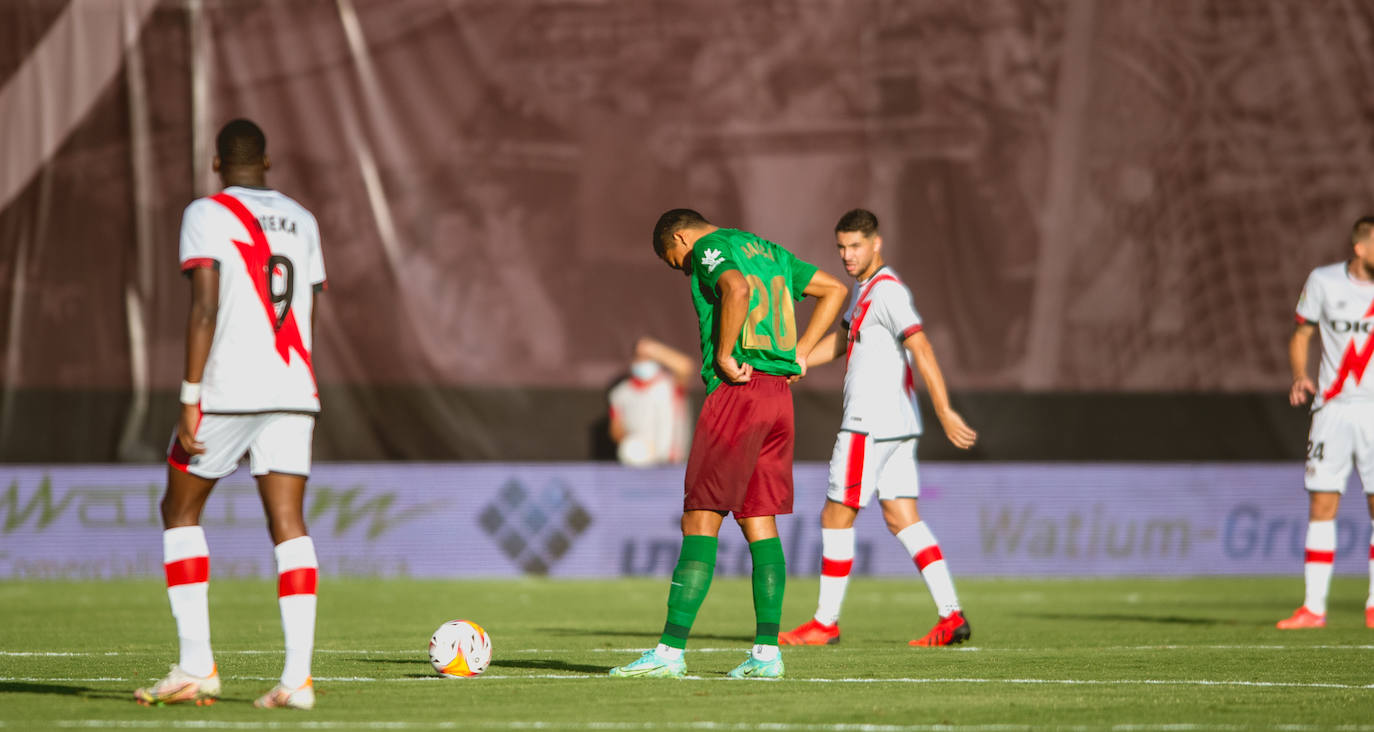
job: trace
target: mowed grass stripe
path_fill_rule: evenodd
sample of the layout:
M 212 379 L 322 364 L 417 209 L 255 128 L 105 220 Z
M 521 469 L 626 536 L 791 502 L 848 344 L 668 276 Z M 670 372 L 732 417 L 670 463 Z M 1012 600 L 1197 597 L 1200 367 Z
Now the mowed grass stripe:
M 1364 627 L 1365 576 L 1334 578 L 1327 629 L 1284 633 L 1272 625 L 1301 601 L 1301 575 L 1254 578 L 1040 580 L 955 578 L 975 633 L 972 642 L 952 650 L 907 648 L 934 621 L 934 608 L 918 578 L 852 580 L 838 647 L 784 649 L 790 678 L 765 684 L 723 678 L 752 642 L 754 623 L 750 584 L 744 577 L 718 576 L 693 628 L 689 667 L 697 678 L 681 682 L 608 679 L 606 669 L 653 645 L 662 627 L 667 580 L 661 577 L 603 580 L 321 580 L 314 671 L 321 696 L 310 714 L 271 714 L 251 707 L 252 698 L 276 682 L 282 663 L 280 619 L 272 580 L 212 580 L 211 624 L 226 696 L 210 710 L 178 707 L 150 710 L 132 704 L 130 691 L 159 677 L 177 656 L 176 631 L 161 581 L 61 582 L 14 580 L 0 584 L 0 650 L 0 688 L 0 719 L 9 730 L 55 729 L 58 722 L 138 728 L 214 723 L 246 729 L 654 729 L 658 722 L 691 723 L 662 730 L 890 730 L 1107 729 L 1112 730 L 1359 729 L 1373 727 L 1374 632 Z M 440 622 L 471 617 L 492 632 L 496 656 L 484 677 L 468 681 L 439 679 L 426 662 L 425 643 Z M 814 578 L 790 578 L 782 623 L 789 627 L 812 615 L 818 588 Z

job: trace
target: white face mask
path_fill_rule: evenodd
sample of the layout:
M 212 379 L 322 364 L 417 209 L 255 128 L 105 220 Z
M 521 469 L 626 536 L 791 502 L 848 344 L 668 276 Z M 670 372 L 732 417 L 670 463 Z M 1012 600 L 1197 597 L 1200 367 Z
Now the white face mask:
M 634 361 L 630 367 L 631 376 L 641 381 L 646 381 L 651 379 L 658 374 L 661 368 L 657 361 L 646 359 Z

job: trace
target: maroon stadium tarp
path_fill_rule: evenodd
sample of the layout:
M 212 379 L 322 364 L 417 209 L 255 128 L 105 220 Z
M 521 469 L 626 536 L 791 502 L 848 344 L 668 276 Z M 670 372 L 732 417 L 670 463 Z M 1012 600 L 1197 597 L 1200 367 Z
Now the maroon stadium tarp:
M 623 369 L 635 338 L 648 334 L 695 353 L 694 322 L 684 281 L 653 258 L 648 232 L 662 209 L 688 205 L 721 224 L 750 229 L 839 275 L 831 230 L 841 212 L 862 205 L 881 216 L 887 258 L 911 285 L 949 383 L 958 394 L 1284 392 L 1289 380 L 1284 343 L 1306 272 L 1345 255 L 1350 222 L 1374 208 L 1374 11 L 1368 3 L 1275 0 L 777 1 L 160 0 L 40 1 L 0 4 L 0 460 L 156 459 L 171 428 L 189 288 L 177 269 L 177 232 L 183 206 L 217 188 L 209 164 L 214 132 L 230 117 L 250 116 L 268 132 L 272 183 L 316 212 L 322 228 L 331 288 L 320 309 L 316 362 L 326 403 L 317 452 L 328 459 L 577 457 L 586 452 L 603 389 Z M 799 409 L 832 415 L 840 367 L 819 370 L 799 386 Z M 827 445 L 835 425 L 822 418 L 807 430 Z

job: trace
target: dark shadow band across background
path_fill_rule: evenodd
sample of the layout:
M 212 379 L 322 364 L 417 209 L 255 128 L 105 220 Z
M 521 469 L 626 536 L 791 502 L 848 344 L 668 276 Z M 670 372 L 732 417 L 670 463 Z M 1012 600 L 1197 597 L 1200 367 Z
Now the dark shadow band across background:
M 1302 461 L 1309 419 L 1307 410 L 1290 408 L 1283 393 L 1150 393 L 1082 392 L 1056 393 L 964 392 L 955 397 L 955 406 L 980 434 L 978 446 L 964 453 L 949 445 L 923 396 L 921 404 L 927 430 L 918 452 L 922 460 L 1046 461 Z M 385 387 L 332 387 L 321 391 L 325 408 L 316 429 L 314 458 L 321 461 L 434 460 L 530 461 L 611 459 L 614 450 L 606 437 L 605 391 L 588 389 Z M 10 392 L 0 414 L 0 461 L 11 463 L 157 462 L 167 446 L 178 410 L 174 391 L 154 392 L 145 417 L 120 448 L 133 397 L 125 390 L 25 390 Z M 840 420 L 841 400 L 838 391 L 796 391 L 796 460 L 828 461 Z M 700 409 L 701 393 L 691 394 L 694 407 Z

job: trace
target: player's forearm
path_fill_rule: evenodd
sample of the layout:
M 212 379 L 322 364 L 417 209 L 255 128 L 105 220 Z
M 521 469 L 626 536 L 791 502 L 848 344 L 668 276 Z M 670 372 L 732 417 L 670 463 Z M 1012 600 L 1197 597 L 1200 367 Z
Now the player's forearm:
M 928 340 L 920 333 L 910 337 L 904 344 L 910 353 L 926 387 L 932 406 L 937 414 L 943 414 L 951 408 L 946 387 L 942 373 Z
M 218 312 L 219 274 L 216 269 L 200 268 L 191 271 L 191 304 L 188 315 L 186 337 L 186 359 L 184 367 L 184 380 L 193 384 L 201 381 L 214 338 Z
M 636 357 L 654 360 L 664 365 L 675 377 L 679 382 L 687 383 L 696 369 L 691 357 L 667 345 L 649 337 L 641 337 L 636 345 Z
M 806 356 L 807 367 L 810 368 L 833 361 L 844 352 L 844 340 L 840 339 L 838 333 L 831 331 L 824 336 Z
M 1308 378 L 1308 363 L 1310 342 L 1313 329 L 1309 326 L 1299 326 L 1294 332 L 1290 339 L 1289 346 L 1289 353 L 1290 369 L 1293 381 L 1297 381 L 1304 378 Z
M 721 298 L 721 315 L 718 332 L 715 356 L 718 360 L 732 356 L 735 345 L 740 339 L 749 305 L 749 291 L 747 286 L 742 288 L 733 287 L 723 290 Z
M 818 296 L 817 304 L 807 325 L 797 344 L 797 352 L 809 354 L 813 352 L 820 341 L 830 329 L 840 312 L 848 293 L 846 289 L 836 281 L 837 287 L 826 288 Z M 808 367 L 811 362 L 808 355 Z
M 186 354 L 184 374 L 184 380 L 193 383 L 201 382 L 214 337 L 217 313 L 217 308 L 212 307 L 208 308 L 193 305 L 188 318 L 186 340 Z

